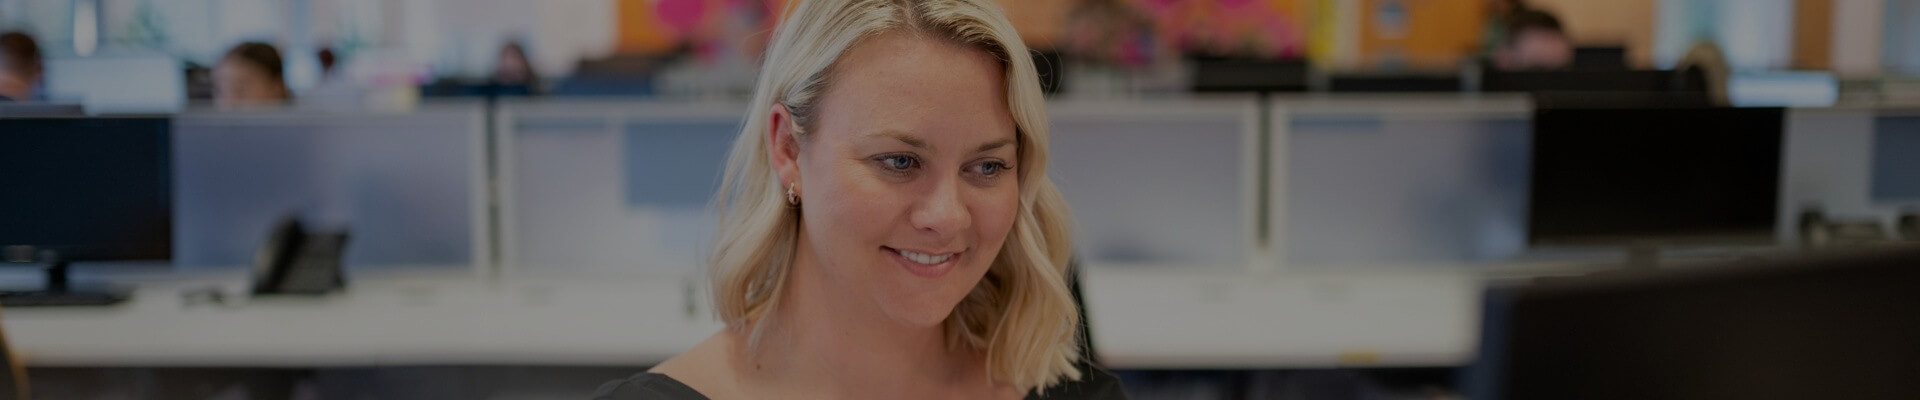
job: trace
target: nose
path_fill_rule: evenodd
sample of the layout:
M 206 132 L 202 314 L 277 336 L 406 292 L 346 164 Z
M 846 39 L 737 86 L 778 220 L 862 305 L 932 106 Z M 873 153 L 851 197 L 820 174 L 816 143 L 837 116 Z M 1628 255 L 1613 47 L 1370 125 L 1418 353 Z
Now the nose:
M 930 191 L 919 202 L 910 217 L 911 222 L 917 230 L 937 235 L 942 244 L 949 241 L 971 226 L 971 217 L 963 198 L 964 190 L 958 177 L 950 177 L 933 183 Z

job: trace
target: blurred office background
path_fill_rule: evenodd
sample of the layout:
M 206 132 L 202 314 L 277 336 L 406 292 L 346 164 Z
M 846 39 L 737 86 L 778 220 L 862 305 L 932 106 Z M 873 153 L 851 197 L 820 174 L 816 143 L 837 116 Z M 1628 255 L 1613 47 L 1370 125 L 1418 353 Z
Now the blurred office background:
M 504 43 L 521 45 L 544 93 L 636 96 L 737 96 L 749 89 L 755 64 L 783 0 L 701 0 L 516 2 L 493 0 L 11 0 L 0 4 L 0 25 L 35 35 L 52 64 L 110 57 L 161 57 L 178 66 L 212 67 L 230 46 L 247 40 L 273 44 L 284 54 L 287 84 L 300 95 L 327 81 L 318 52 L 328 50 L 339 60 L 341 77 L 356 85 L 423 84 L 445 79 L 477 79 L 493 76 Z M 1183 90 L 1182 61 L 1197 56 L 1303 60 L 1322 72 L 1450 73 L 1490 52 L 1489 33 L 1498 33 L 1502 0 L 1257 0 L 1235 1 L 1129 0 L 1098 1 L 1046 0 L 1005 3 L 1031 48 L 1065 56 L 1061 67 L 1083 73 L 1065 76 L 1088 95 L 1125 95 Z M 1905 0 L 1817 1 L 1632 0 L 1616 2 L 1530 0 L 1516 3 L 1557 16 L 1587 64 L 1615 63 L 1627 68 L 1674 68 L 1702 41 L 1715 43 L 1736 75 L 1786 71 L 1823 71 L 1844 81 L 1894 80 L 1920 72 L 1920 52 L 1912 23 L 1920 6 Z M 604 80 L 628 83 L 609 87 L 574 87 Z M 48 74 L 54 84 L 75 74 Z M 131 64 L 115 71 L 134 72 Z
M 1078 217 L 1076 260 L 1092 353 L 1140 399 L 1914 398 L 1894 381 L 1916 375 L 1915 258 L 1920 209 L 1920 0 L 1006 0 L 1002 2 L 1043 69 L 1054 136 L 1054 174 Z M 45 63 L 30 95 L 0 106 L 0 141 L 0 198 L 0 281 L 13 287 L 0 328 L 18 380 L 42 399 L 581 399 L 600 383 L 642 371 L 715 331 L 700 273 L 714 218 L 707 206 L 783 0 L 0 0 L 0 31 L 31 35 Z M 320 237 L 341 237 L 345 288 L 314 296 L 271 295 L 255 286 L 288 218 Z M 274 48 L 289 100 L 240 104 L 222 101 L 216 70 L 242 42 Z M 141 237 L 86 233 L 127 225 L 126 220 L 69 221 L 23 210 L 151 207 L 124 217 L 163 226 Z M 62 192 L 20 183 L 102 178 L 83 166 L 162 165 L 143 175 L 113 177 L 150 186 L 89 186 Z M 68 232 L 120 251 L 62 258 L 34 251 L 41 232 Z M 113 289 L 103 297 L 48 295 L 42 266 L 66 264 L 76 285 Z M 67 143 L 66 153 L 33 150 L 22 143 Z

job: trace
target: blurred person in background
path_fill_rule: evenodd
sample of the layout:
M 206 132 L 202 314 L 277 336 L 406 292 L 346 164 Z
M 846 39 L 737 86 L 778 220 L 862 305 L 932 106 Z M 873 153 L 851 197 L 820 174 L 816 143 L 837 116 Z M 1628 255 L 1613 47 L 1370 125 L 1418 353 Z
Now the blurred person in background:
M 308 105 L 334 106 L 351 108 L 361 106 L 368 102 L 364 92 L 339 66 L 339 57 L 331 47 L 324 47 L 315 54 L 321 68 L 320 80 L 312 87 L 300 92 L 300 103 Z
M 331 79 L 334 75 L 337 63 L 337 57 L 332 48 L 323 47 L 316 53 L 316 57 L 321 69 L 321 80 L 324 81 Z
M 1483 4 L 1485 12 L 1483 33 L 1481 47 L 1481 54 L 1485 57 L 1491 58 L 1499 52 L 1508 39 L 1508 26 L 1517 14 L 1523 11 L 1531 9 L 1523 0 L 1485 0 Z
M 782 22 L 766 55 L 748 115 L 732 149 L 715 205 L 723 219 L 709 261 L 714 305 L 726 326 L 702 342 L 646 372 L 604 385 L 593 398 L 602 400 L 796 398 L 1124 399 L 1117 377 L 1089 365 L 1076 335 L 1080 316 L 1067 283 L 1071 242 L 1067 204 L 1048 176 L 1048 125 L 1039 79 L 1028 49 L 994 0 L 809 0 L 800 2 Z
M 284 80 L 283 61 L 279 51 L 271 45 L 258 42 L 246 42 L 233 47 L 215 67 L 213 72 L 215 104 L 223 107 L 242 105 L 268 105 L 285 103 L 292 98 Z
M 1703 40 L 1695 43 L 1682 57 L 1676 66 L 1676 70 L 1698 70 L 1701 78 L 1705 80 L 1704 84 L 1708 99 L 1713 106 L 1731 106 L 1728 89 L 1728 82 L 1732 69 L 1724 53 L 1718 45 L 1713 40 Z
M 1545 70 L 1564 69 L 1571 66 L 1574 58 L 1574 47 L 1558 18 L 1547 12 L 1536 10 L 1523 10 L 1511 16 L 1506 25 L 1506 38 L 1494 56 L 1495 68 L 1503 70 Z
M 516 42 L 508 42 L 502 46 L 498 53 L 494 71 L 491 79 L 491 83 L 502 86 L 522 87 L 529 93 L 536 89 L 538 77 L 523 46 Z
M 38 87 L 42 76 L 43 68 L 42 55 L 33 36 L 17 31 L 13 32 L 0 33 L 0 102 L 17 101 L 31 101 L 38 100 Z

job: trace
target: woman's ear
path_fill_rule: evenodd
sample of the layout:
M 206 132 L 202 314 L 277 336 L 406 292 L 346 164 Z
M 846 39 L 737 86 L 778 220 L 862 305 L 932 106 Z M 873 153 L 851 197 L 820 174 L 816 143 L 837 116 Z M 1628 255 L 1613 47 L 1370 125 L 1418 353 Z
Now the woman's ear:
M 768 149 L 770 162 L 779 180 L 779 184 L 783 189 L 792 184 L 797 195 L 799 189 L 799 142 L 798 133 L 792 115 L 783 104 L 774 104 L 769 111 L 768 126 Z

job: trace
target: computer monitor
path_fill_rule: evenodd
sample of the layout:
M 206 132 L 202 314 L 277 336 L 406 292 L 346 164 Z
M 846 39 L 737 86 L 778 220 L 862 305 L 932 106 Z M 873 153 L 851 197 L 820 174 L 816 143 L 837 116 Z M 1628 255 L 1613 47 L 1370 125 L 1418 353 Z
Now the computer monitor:
M 1624 70 L 1628 68 L 1627 53 L 1626 48 L 1621 46 L 1579 46 L 1574 49 L 1572 67 L 1576 69 L 1591 70 Z
M 1528 231 L 1529 244 L 1536 247 L 1717 246 L 1767 245 L 1773 243 L 1778 201 L 1785 110 L 1777 108 L 1721 108 L 1649 107 L 1645 108 L 1540 108 L 1534 112 Z
M 523 84 L 504 84 L 481 81 L 470 81 L 455 79 L 443 79 L 421 87 L 421 95 L 425 97 L 481 97 L 485 98 L 508 97 L 524 97 L 533 95 L 531 86 Z
M 65 274 L 68 261 L 157 261 L 171 259 L 172 229 L 171 119 L 159 117 L 129 117 L 125 118 L 0 118 L 0 185 L 5 194 L 0 196 L 0 261 L 21 265 L 42 264 L 48 266 L 48 291 L 67 291 Z
M 1680 71 L 1660 70 L 1568 70 L 1546 71 L 1503 71 L 1495 70 L 1485 72 L 1482 77 L 1481 90 L 1485 92 L 1526 92 L 1530 93 L 1579 92 L 1701 92 L 1705 90 L 1704 78 L 1701 72 L 1693 70 Z
M 0 118 L 19 117 L 73 117 L 86 115 L 84 107 L 78 104 L 66 104 L 31 102 L 0 102 Z
M 1200 56 L 1192 58 L 1192 76 L 1191 89 L 1196 92 L 1305 92 L 1309 87 L 1310 64 L 1303 60 L 1293 60 Z
M 1840 254 L 1783 256 L 1718 265 L 1648 270 L 1625 270 L 1571 278 L 1550 278 L 1513 290 L 1505 324 L 1488 327 L 1504 330 L 1503 353 L 1481 361 L 1496 363 L 1498 394 L 1483 397 L 1493 399 L 1920 399 L 1920 387 L 1912 379 L 1920 374 L 1920 314 L 1913 311 L 1920 298 L 1920 247 L 1907 245 Z
M 1462 81 L 1458 75 L 1424 74 L 1333 74 L 1328 77 L 1327 91 L 1338 93 L 1356 93 L 1459 92 L 1463 91 Z

